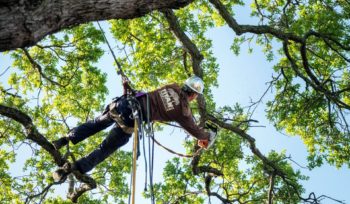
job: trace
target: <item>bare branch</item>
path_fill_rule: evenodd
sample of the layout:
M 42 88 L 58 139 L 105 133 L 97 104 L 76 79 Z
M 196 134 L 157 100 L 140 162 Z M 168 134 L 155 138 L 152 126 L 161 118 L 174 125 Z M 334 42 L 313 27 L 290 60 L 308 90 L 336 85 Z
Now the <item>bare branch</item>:
M 250 112 L 248 119 L 249 118 L 250 120 L 256 110 L 258 106 L 262 101 L 263 99 L 271 88 L 272 88 L 274 82 L 278 80 L 282 74 L 281 72 L 276 78 L 272 77 L 275 78 L 271 81 L 267 83 L 269 83 L 269 85 L 265 91 L 259 99 L 258 101 L 252 103 L 250 106 L 251 107 L 255 106 L 251 112 L 249 111 L 247 112 Z
M 1 74 L 0 72 L 0 77 L 4 75 L 10 68 L 10 66 L 8 66 Z
M 301 168 L 306 169 L 310 169 L 306 167 L 301 165 L 297 162 L 291 158 L 291 156 L 285 158 L 289 160 Z

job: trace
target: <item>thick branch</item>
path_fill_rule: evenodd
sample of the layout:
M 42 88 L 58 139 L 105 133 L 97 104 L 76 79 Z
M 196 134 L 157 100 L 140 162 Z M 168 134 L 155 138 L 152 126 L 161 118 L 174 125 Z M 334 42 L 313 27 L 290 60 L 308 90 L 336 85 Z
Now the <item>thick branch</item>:
M 61 166 L 66 162 L 63 160 L 61 155 L 47 139 L 40 133 L 38 131 L 33 123 L 31 118 L 23 112 L 17 109 L 11 107 L 3 106 L 5 105 L 0 105 L 0 114 L 12 119 L 18 122 L 23 125 L 26 131 L 27 137 L 29 139 L 33 141 L 49 152 L 54 159 L 55 163 Z
M 81 172 L 75 171 L 73 173 L 77 179 L 84 183 L 78 188 L 74 191 L 69 193 L 67 197 L 72 200 L 72 202 L 76 203 L 77 202 L 79 197 L 84 193 L 97 187 L 95 180 L 90 177 L 80 173 Z
M 46 35 L 51 34 L 63 29 L 72 27 L 81 24 L 97 20 L 120 19 L 129 19 L 139 17 L 158 9 L 171 8 L 173 9 L 183 7 L 194 1 L 192 0 L 167 0 L 169 1 L 157 0 L 152 1 L 144 0 L 104 0 L 84 1 L 64 0 L 50 1 L 41 0 L 37 1 L 6 1 L 0 4 L 0 52 L 33 45 L 46 36 Z
M 203 55 L 202 55 L 197 47 L 185 33 L 181 28 L 177 18 L 171 9 L 167 9 L 163 11 L 163 12 L 169 24 L 169 26 L 173 33 L 182 44 L 185 50 L 190 53 L 191 56 L 193 72 L 199 77 L 203 78 L 203 71 L 200 65 L 203 59 Z M 208 169 L 208 167 L 197 167 L 200 159 L 200 154 L 197 154 L 192 160 L 191 164 L 193 173 L 196 175 L 207 172 L 208 170 L 216 175 L 223 175 L 219 170 L 212 168 Z M 200 126 L 204 126 L 206 118 L 206 109 L 205 100 L 203 96 L 199 96 L 197 99 L 199 109 L 200 119 Z M 195 146 L 196 152 L 199 147 Z
M 172 10 L 168 9 L 163 11 L 163 13 L 165 16 L 169 24 L 170 28 L 174 34 L 183 45 L 186 51 L 189 52 L 192 58 L 193 66 L 193 70 L 199 72 L 194 74 L 198 75 L 196 76 L 202 77 L 203 73 L 202 74 L 202 69 L 200 68 L 200 64 L 203 59 L 203 55 L 202 55 L 197 47 L 185 33 L 181 28 L 177 18 L 174 14 Z
M 203 59 L 203 55 L 202 55 L 197 47 L 185 33 L 181 28 L 177 18 L 171 9 L 167 9 L 163 11 L 162 11 L 166 18 L 169 24 L 170 28 L 179 41 L 181 42 L 185 49 L 185 50 L 189 52 L 191 56 L 193 69 L 194 74 L 200 77 L 201 78 L 203 78 L 203 71 L 200 65 Z M 200 95 L 197 99 L 199 110 L 199 111 L 201 117 L 200 121 L 201 121 L 200 125 L 203 126 L 206 119 L 205 102 L 204 97 Z
M 63 166 L 68 161 L 63 158 L 59 151 L 57 151 L 54 147 L 43 135 L 39 133 L 32 121 L 32 120 L 28 115 L 21 111 L 17 109 L 10 107 L 5 106 L 0 104 L 0 115 L 2 115 L 12 119 L 23 125 L 26 131 L 27 138 L 33 141 L 47 151 L 54 159 L 55 163 L 59 166 Z M 73 173 L 78 180 L 84 183 L 82 186 L 75 191 L 69 194 L 69 198 L 74 202 L 77 202 L 77 200 L 83 193 L 96 187 L 96 182 L 92 178 L 77 171 L 73 171 Z M 50 184 L 47 188 L 47 191 L 51 186 Z M 42 194 L 34 195 L 34 197 L 41 195 Z M 46 188 L 42 191 L 45 192 Z
M 318 86 L 322 85 L 321 84 L 317 78 L 313 73 L 310 68 L 309 63 L 307 58 L 306 47 L 306 43 L 302 43 L 301 47 L 300 48 L 300 52 L 301 54 L 303 67 L 305 71 L 311 80 Z
M 215 168 L 208 166 L 200 166 L 198 167 L 198 171 L 199 173 L 203 172 L 211 174 L 217 176 L 223 176 L 223 173 Z

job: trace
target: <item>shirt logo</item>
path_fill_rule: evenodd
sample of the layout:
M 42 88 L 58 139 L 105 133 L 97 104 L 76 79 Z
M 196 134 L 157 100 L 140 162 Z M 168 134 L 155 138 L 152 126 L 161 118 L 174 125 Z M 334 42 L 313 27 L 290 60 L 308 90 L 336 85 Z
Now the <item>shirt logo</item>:
M 160 90 L 159 93 L 162 100 L 163 105 L 165 110 L 168 111 L 174 110 L 174 105 L 179 105 L 179 95 L 171 88 L 167 88 Z

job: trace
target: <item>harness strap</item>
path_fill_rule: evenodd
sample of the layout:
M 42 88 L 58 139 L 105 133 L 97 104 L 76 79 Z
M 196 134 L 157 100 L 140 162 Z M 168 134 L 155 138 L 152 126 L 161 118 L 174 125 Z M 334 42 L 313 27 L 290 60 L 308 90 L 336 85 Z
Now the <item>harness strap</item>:
M 112 119 L 117 122 L 117 123 L 124 132 L 128 134 L 132 134 L 134 130 L 134 128 L 132 127 L 130 127 L 126 125 L 125 124 L 122 118 L 121 117 L 121 113 L 120 115 L 117 111 L 117 109 L 116 105 L 118 105 L 114 102 L 110 104 L 109 110 L 110 110 L 109 112 Z

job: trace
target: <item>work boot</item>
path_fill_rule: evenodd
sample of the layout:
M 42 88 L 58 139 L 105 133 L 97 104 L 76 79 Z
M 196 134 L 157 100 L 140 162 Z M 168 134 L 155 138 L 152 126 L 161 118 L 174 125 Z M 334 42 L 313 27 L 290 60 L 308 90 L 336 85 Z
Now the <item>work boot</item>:
M 67 137 L 64 137 L 60 138 L 57 140 L 52 141 L 52 143 L 56 150 L 58 150 L 64 146 L 68 144 L 69 140 L 69 138 Z
M 63 165 L 63 166 L 58 168 L 57 170 L 53 172 L 52 176 L 55 182 L 58 182 L 66 180 L 67 176 L 75 170 L 77 170 L 76 165 L 68 162 Z

